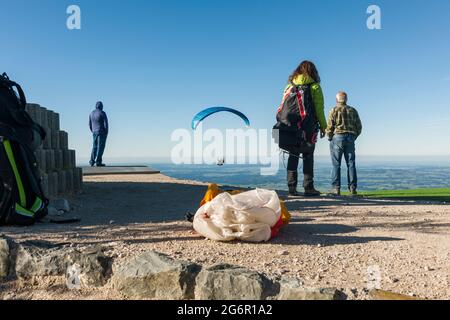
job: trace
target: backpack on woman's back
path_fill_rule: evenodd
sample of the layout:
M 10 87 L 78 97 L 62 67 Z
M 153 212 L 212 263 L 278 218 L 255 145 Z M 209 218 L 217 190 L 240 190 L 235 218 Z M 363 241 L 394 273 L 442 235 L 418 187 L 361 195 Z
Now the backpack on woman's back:
M 280 148 L 291 153 L 297 148 L 307 145 L 313 145 L 317 143 L 319 130 L 315 110 L 314 103 L 311 91 L 311 85 L 296 85 L 292 82 L 291 85 L 287 88 L 281 104 L 278 110 L 277 117 L 277 122 L 273 129 L 273 135 Z

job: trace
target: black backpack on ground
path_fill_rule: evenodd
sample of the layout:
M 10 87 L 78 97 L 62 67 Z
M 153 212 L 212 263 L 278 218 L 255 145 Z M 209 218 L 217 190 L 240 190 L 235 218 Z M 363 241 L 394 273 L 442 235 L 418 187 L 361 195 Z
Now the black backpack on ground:
M 303 85 L 297 86 L 291 82 L 291 88 L 287 89 L 281 105 L 277 114 L 277 122 L 273 129 L 273 135 L 276 142 L 282 150 L 292 152 L 306 146 L 311 146 L 317 144 L 319 127 L 314 105 L 311 89 L 312 84 L 308 85 Z
M 24 93 L 19 85 L 8 78 L 4 73 L 0 78 L 0 225 L 20 225 L 24 226 L 31 225 L 40 220 L 47 215 L 48 200 L 43 193 L 40 178 L 38 166 L 34 153 L 45 138 L 45 131 L 42 127 L 35 123 L 25 110 L 26 100 Z

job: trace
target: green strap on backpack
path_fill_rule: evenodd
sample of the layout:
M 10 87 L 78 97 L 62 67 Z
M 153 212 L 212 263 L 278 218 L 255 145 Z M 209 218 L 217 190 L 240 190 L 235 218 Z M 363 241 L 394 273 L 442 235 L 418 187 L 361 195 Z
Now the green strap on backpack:
M 28 217 L 33 218 L 35 217 L 35 213 L 42 209 L 42 207 L 44 204 L 43 200 L 38 197 L 37 196 L 33 204 L 29 209 L 27 206 L 27 200 L 24 187 L 22 181 L 14 156 L 10 141 L 8 140 L 4 140 L 3 143 L 4 148 L 10 164 L 13 171 L 18 191 L 19 195 L 19 203 L 15 203 L 15 209 L 16 213 Z

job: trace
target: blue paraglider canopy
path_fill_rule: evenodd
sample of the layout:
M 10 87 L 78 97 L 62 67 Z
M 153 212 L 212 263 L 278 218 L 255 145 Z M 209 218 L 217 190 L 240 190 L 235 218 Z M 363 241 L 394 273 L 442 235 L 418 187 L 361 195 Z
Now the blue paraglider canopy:
M 230 112 L 238 116 L 245 122 L 246 126 L 250 126 L 250 122 L 248 118 L 242 113 L 241 112 L 231 108 L 225 107 L 213 107 L 204 110 L 198 113 L 194 118 L 191 125 L 193 130 L 196 130 L 198 126 L 203 120 L 212 115 L 219 112 Z

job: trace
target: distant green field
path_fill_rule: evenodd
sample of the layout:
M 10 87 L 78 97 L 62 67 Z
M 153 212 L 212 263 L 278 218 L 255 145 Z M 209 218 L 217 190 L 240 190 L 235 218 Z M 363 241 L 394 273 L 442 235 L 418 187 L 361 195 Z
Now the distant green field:
M 445 188 L 441 189 L 427 189 L 405 190 L 386 190 L 365 192 L 361 192 L 358 194 L 365 197 L 374 198 L 380 198 L 399 199 L 412 200 L 431 201 L 435 201 L 450 202 L 450 188 Z

